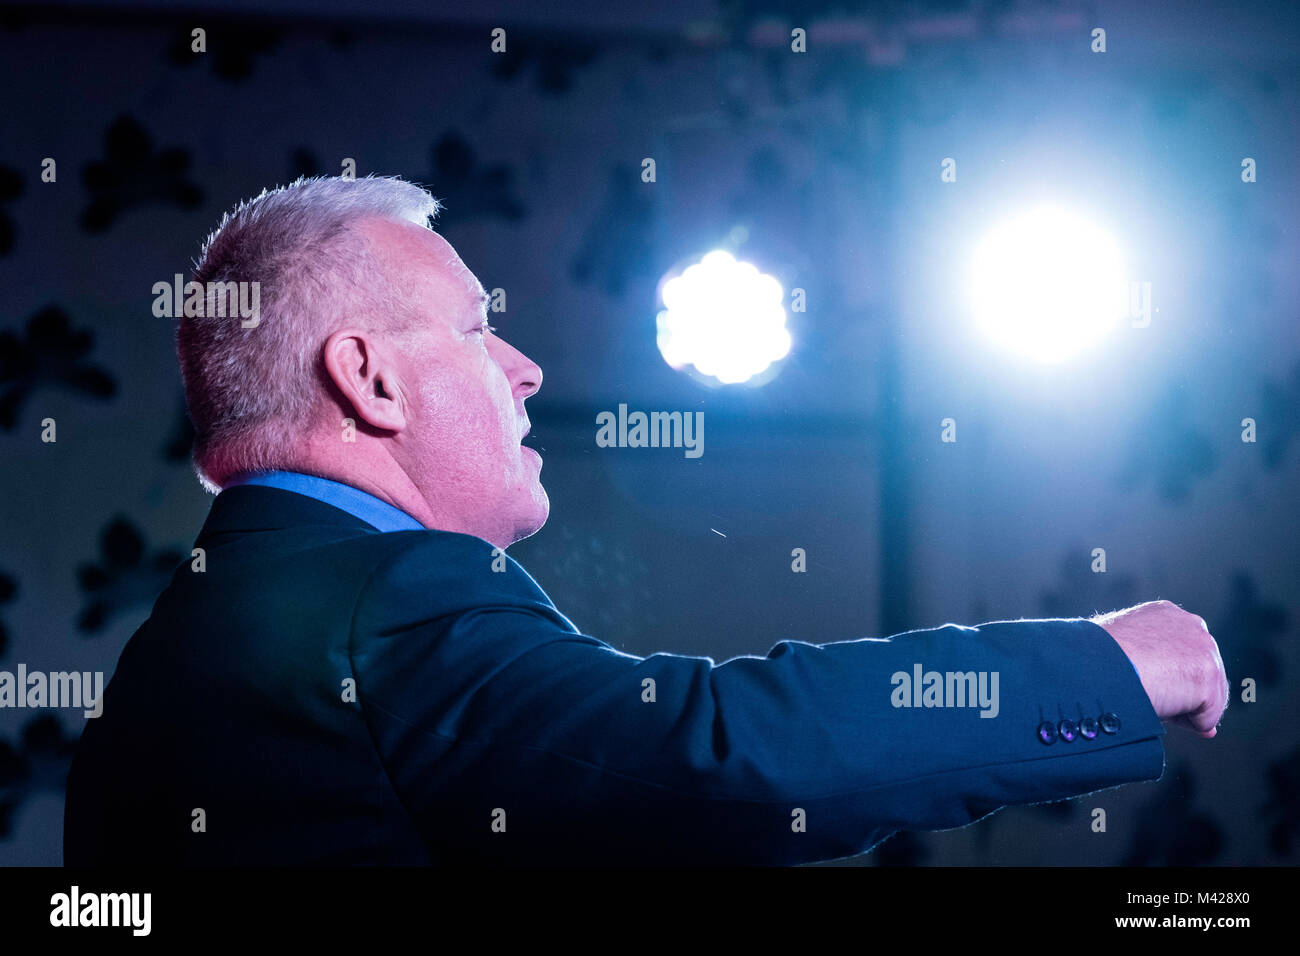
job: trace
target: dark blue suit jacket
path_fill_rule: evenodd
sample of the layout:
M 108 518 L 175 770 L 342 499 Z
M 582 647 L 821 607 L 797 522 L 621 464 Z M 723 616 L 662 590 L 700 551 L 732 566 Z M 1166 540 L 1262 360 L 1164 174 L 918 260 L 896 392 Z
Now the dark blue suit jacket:
M 765 658 L 633 657 L 577 631 L 522 568 L 477 538 L 438 530 L 382 533 L 342 510 L 292 492 L 249 485 L 220 493 L 196 545 L 206 551 L 206 571 L 182 566 L 122 655 L 99 718 L 88 721 L 69 776 L 65 825 L 65 863 L 256 864 L 399 863 L 800 863 L 859 854 L 899 829 L 941 829 L 966 824 L 1003 806 L 1050 800 L 1162 775 L 1164 732 L 1126 656 L 1104 630 L 1086 621 L 1020 621 L 914 631 L 887 638 L 820 644 L 782 641 Z M 999 713 L 988 719 L 971 707 L 899 707 L 891 674 L 924 670 L 999 673 Z M 1040 723 L 1102 712 L 1119 715 L 1119 730 L 1045 745 L 1036 734 Z

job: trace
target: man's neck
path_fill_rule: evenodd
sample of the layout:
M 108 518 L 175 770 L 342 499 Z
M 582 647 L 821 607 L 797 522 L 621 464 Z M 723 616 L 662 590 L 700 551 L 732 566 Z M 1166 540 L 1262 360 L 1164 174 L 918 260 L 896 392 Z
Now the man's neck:
M 293 457 L 282 467 L 286 470 L 312 475 L 355 487 L 405 512 L 428 528 L 444 527 L 415 484 L 390 456 L 370 460 L 367 468 L 343 467 L 336 461 L 325 460 L 322 456 L 307 453 Z

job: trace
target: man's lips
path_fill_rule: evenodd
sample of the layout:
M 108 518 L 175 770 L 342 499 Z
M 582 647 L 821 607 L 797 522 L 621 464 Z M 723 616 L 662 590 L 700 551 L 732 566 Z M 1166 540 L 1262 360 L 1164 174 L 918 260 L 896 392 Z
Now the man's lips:
M 540 464 L 541 458 L 539 453 L 533 448 L 523 443 L 531 431 L 531 423 L 525 427 L 520 440 L 520 446 L 522 451 L 527 452 L 529 456 L 536 458 Z

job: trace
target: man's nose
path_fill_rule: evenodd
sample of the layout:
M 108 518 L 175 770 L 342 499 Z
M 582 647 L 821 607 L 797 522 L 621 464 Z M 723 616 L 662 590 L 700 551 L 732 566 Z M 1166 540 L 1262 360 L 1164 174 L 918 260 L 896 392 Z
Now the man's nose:
M 513 392 L 521 398 L 528 398 L 538 391 L 542 382 L 542 370 L 538 365 L 513 346 L 494 335 L 493 340 L 499 350 L 498 361 L 511 384 Z

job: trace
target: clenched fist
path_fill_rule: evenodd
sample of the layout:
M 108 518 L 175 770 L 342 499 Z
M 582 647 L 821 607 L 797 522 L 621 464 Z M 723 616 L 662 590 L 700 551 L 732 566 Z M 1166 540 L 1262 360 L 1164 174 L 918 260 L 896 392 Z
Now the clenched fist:
M 1203 619 L 1182 609 L 1170 601 L 1160 600 L 1090 618 L 1111 635 L 1131 661 L 1158 717 L 1190 729 L 1205 738 L 1215 737 L 1220 720 L 1228 702 L 1228 684 L 1219 650 Z

